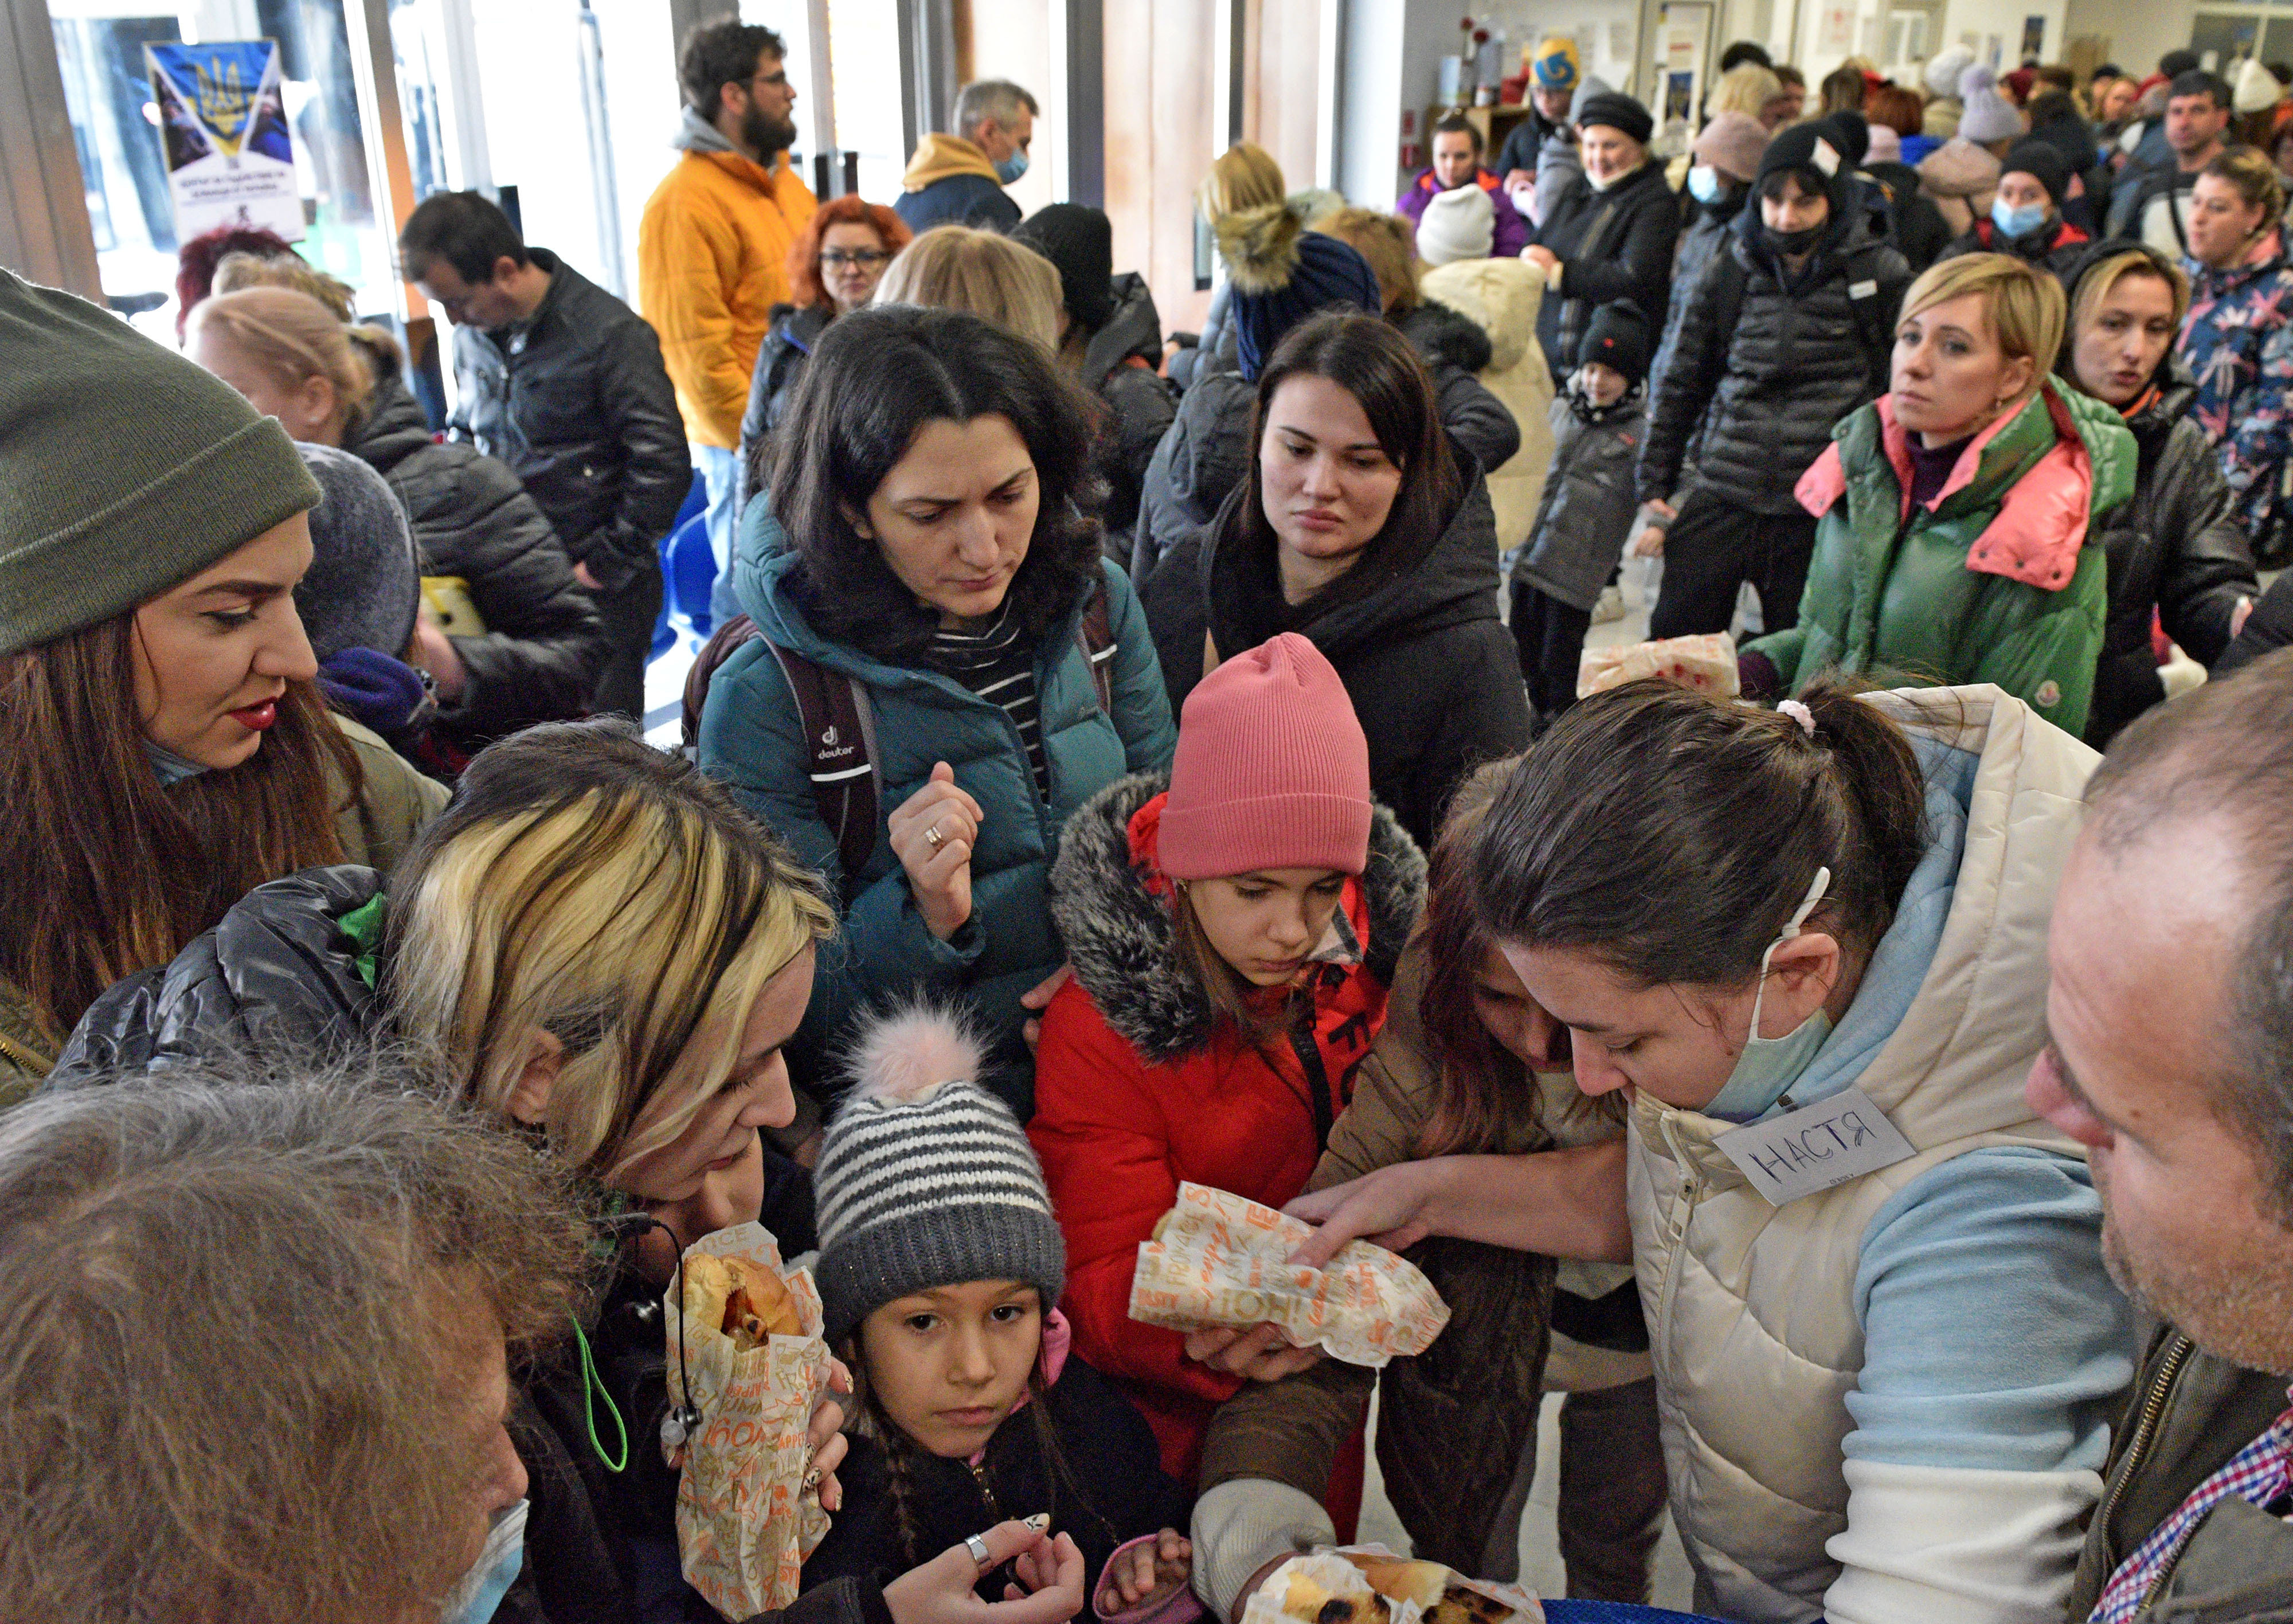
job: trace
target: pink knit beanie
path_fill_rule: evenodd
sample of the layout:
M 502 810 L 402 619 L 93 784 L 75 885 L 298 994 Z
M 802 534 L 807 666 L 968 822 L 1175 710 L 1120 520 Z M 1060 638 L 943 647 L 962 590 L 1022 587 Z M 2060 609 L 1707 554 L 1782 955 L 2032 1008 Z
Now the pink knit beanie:
M 1366 864 L 1372 811 L 1366 741 L 1338 674 L 1312 642 L 1295 633 L 1284 633 L 1220 664 L 1186 699 L 1158 838 L 1160 867 L 1171 879 L 1186 881 L 1236 875 L 1266 868 L 1324 868 L 1359 875 Z

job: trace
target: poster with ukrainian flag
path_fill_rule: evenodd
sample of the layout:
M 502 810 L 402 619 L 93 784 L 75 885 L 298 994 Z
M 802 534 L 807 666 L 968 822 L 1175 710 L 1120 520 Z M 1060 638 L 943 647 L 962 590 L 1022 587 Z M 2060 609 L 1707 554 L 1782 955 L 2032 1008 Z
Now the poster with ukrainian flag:
M 292 129 L 284 107 L 280 55 L 276 41 L 199 44 L 146 43 L 144 50 L 180 241 L 223 226 L 264 228 L 292 242 L 305 236 L 304 217 L 297 183 Z

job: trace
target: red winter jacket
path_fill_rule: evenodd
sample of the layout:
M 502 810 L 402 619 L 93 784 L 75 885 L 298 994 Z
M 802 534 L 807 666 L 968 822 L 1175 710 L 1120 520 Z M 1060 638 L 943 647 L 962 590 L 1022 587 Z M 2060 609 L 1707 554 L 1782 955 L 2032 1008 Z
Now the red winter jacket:
M 1076 973 L 1045 1011 L 1037 1057 L 1037 1108 L 1028 1131 L 1041 1160 L 1068 1250 L 1065 1306 L 1082 1357 L 1122 1384 L 1154 1425 L 1168 1474 L 1191 1485 L 1211 1412 L 1242 1384 L 1184 1357 L 1181 1333 L 1131 1322 L 1127 1308 L 1138 1249 L 1174 1202 L 1180 1181 L 1196 1181 L 1278 1207 L 1304 1190 L 1333 1120 L 1349 1097 L 1354 1069 L 1382 1024 L 1392 967 L 1423 900 L 1424 858 L 1384 808 L 1375 812 L 1367 872 L 1346 888 L 1338 917 L 1341 962 L 1317 966 L 1314 1070 L 1286 1043 L 1269 1052 L 1252 1047 L 1212 1007 L 1180 962 L 1167 901 L 1170 887 L 1152 861 L 1166 775 L 1144 775 L 1119 781 L 1080 808 L 1066 828 L 1051 876 L 1051 907 Z

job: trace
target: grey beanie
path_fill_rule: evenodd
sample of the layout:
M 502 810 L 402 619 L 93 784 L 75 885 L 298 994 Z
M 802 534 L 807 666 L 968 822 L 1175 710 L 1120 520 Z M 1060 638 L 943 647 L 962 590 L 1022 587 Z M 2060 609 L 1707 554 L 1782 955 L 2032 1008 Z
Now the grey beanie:
M 837 1347 L 877 1308 L 915 1292 L 978 1280 L 1017 1280 L 1037 1286 L 1047 1314 L 1065 1287 L 1065 1247 L 1038 1161 L 1025 1133 L 1004 1104 L 976 1083 L 984 1052 L 956 1017 L 924 1008 L 886 1016 L 863 1030 L 854 1047 L 855 1091 L 826 1131 L 814 1173 L 820 1250 L 814 1271 L 823 1306 L 825 1338 Z
M 0 272 L 0 657 L 17 653 L 113 619 L 173 589 L 315 503 L 320 495 L 278 422 L 260 415 L 227 385 L 85 299 Z
M 397 658 L 404 654 L 413 632 L 420 592 L 417 555 L 405 513 L 382 475 L 360 458 L 332 447 L 296 442 L 296 448 L 324 494 L 308 517 L 313 547 L 313 562 L 294 593 L 298 615 L 317 658 L 322 662 L 350 647 L 365 648 Z

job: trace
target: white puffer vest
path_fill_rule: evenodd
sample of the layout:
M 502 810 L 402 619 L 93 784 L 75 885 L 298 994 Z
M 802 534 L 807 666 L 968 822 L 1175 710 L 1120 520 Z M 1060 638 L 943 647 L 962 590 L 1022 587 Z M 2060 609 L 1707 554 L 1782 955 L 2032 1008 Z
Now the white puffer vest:
M 2046 930 L 2058 877 L 2079 824 L 2081 786 L 2099 757 L 1992 686 L 1870 695 L 1905 727 L 1979 754 L 1965 852 L 1939 947 L 1909 1012 L 1859 1080 L 1863 1090 L 1917 1150 L 1915 1157 L 1776 1209 L 1712 1142 L 1734 1125 L 1639 1097 L 1633 1114 L 1628 1177 L 1636 1269 L 1651 1336 L 1675 1520 L 1699 1577 L 1698 1609 L 1758 1624 L 1798 1624 L 1820 1617 L 1843 1563 L 1825 1547 L 1850 1529 L 1850 1481 L 1841 1443 L 1854 1425 L 1843 1400 L 1857 1384 L 1864 1352 L 1852 1293 L 1862 1239 L 1872 1218 L 1892 1196 L 1940 1162 L 1984 1146 L 2033 1146 L 2076 1154 L 2077 1147 L 2030 1113 L 2023 1080 L 2045 1038 Z M 2020 1607 L 1966 1617 L 2024 1617 Z

